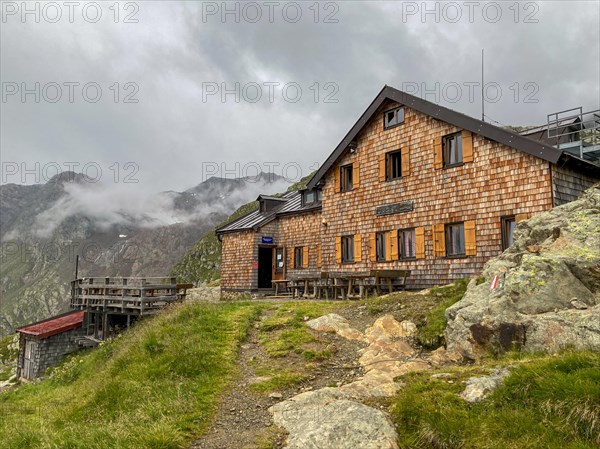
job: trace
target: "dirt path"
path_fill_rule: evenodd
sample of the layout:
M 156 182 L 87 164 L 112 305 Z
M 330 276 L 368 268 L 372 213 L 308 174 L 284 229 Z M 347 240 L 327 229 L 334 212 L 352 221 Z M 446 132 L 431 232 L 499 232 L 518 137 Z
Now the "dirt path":
M 258 442 L 268 440 L 270 448 L 283 448 L 287 435 L 283 429 L 274 425 L 272 414 L 268 411 L 269 407 L 303 392 L 310 391 L 329 386 L 345 384 L 354 380 L 364 374 L 358 366 L 358 350 L 363 344 L 359 342 L 351 342 L 333 333 L 325 334 L 319 333 L 319 341 L 335 353 L 330 359 L 314 364 L 313 374 L 300 383 L 291 388 L 280 389 L 273 395 L 253 391 L 252 385 L 266 379 L 256 375 L 254 366 L 269 364 L 272 360 L 259 343 L 260 322 L 265 320 L 273 314 L 274 310 L 267 310 L 257 323 L 252 327 L 247 338 L 240 347 L 238 358 L 239 374 L 222 397 L 213 421 L 205 435 L 191 444 L 190 449 L 257 449 L 262 447 Z M 292 356 L 286 357 L 286 362 L 292 366 L 306 361 Z

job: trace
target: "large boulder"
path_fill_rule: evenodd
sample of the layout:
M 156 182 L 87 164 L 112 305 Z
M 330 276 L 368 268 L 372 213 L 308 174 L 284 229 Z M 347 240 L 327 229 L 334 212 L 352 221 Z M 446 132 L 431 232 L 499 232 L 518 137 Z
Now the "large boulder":
M 448 349 L 461 352 L 466 358 L 476 358 L 484 352 L 513 349 L 554 352 L 567 347 L 600 351 L 600 184 L 588 190 L 577 200 L 542 213 L 518 224 L 514 234 L 514 244 L 503 253 L 486 264 L 481 278 L 471 281 L 464 297 L 445 312 L 448 323 L 445 334 Z M 491 289 L 492 282 L 498 276 L 497 288 Z

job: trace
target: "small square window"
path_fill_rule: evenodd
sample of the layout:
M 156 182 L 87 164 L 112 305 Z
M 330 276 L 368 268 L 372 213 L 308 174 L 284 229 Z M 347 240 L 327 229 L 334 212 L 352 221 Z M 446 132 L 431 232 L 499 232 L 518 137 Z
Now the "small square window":
M 502 233 L 502 247 L 504 251 L 513 244 L 513 233 L 516 227 L 516 222 L 514 214 L 513 216 L 502 217 L 501 221 Z
M 398 237 L 399 259 L 412 259 L 416 257 L 416 245 L 415 228 L 411 229 L 398 230 Z
M 400 107 L 386 112 L 384 114 L 384 129 L 388 129 L 403 123 L 404 121 L 404 108 Z
M 466 253 L 465 246 L 465 242 L 464 223 L 454 223 L 445 225 L 445 238 L 446 256 L 464 256 Z
M 342 263 L 354 263 L 354 236 L 341 236 Z
M 391 180 L 398 179 L 402 177 L 402 163 L 401 150 L 396 150 L 398 151 L 393 151 L 386 154 L 386 180 Z
M 340 191 L 343 192 L 349 191 L 353 189 L 353 176 L 352 164 L 351 164 L 340 167 Z
M 376 233 L 376 260 L 379 261 L 385 261 L 386 259 L 386 238 L 387 232 L 380 232 Z
M 295 247 L 294 250 L 294 268 L 303 268 L 303 247 Z
M 463 160 L 462 147 L 462 138 L 461 133 L 457 133 L 443 137 L 442 145 L 443 149 L 443 163 L 445 167 L 448 167 L 460 164 L 462 164 Z

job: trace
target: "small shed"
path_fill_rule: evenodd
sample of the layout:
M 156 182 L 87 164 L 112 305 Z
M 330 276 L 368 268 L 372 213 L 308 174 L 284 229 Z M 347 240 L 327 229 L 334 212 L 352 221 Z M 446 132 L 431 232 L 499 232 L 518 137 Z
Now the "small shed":
M 48 368 L 56 365 L 66 355 L 79 349 L 77 340 L 84 334 L 83 329 L 84 311 L 73 311 L 16 329 L 19 334 L 19 353 L 17 365 L 17 377 L 31 380 L 43 375 Z

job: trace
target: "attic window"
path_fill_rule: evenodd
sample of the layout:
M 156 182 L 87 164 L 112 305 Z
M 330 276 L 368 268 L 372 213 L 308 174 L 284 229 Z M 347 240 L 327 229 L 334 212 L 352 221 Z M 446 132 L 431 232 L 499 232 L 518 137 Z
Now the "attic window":
M 404 108 L 400 107 L 389 111 L 384 112 L 384 129 L 388 129 L 399 125 L 403 123 L 405 117 Z

